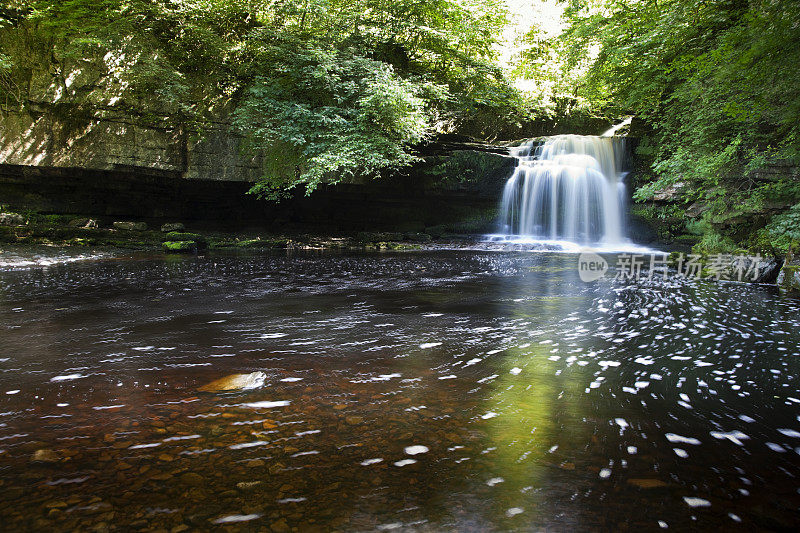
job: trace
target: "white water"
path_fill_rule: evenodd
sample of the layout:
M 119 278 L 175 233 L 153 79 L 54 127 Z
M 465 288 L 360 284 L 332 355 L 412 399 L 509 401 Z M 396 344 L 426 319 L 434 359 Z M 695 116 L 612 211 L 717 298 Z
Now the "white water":
M 567 244 L 613 246 L 628 243 L 624 224 L 626 191 L 621 168 L 624 154 L 624 140 L 620 138 L 571 135 L 560 135 L 547 138 L 544 142 L 530 141 L 511 150 L 518 159 L 517 167 L 505 186 L 503 194 L 499 235 L 508 240 L 536 240 Z

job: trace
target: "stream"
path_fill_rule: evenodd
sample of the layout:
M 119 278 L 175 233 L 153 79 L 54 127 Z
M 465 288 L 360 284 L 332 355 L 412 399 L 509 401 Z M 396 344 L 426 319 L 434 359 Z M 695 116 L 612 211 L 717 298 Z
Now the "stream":
M 291 252 L 185 257 L 122 253 L 52 255 L 42 251 L 0 255 L 0 520 L 4 529 L 119 530 L 410 531 L 444 531 L 687 529 L 792 529 L 798 525 L 800 458 L 800 301 L 780 295 L 773 287 L 686 279 L 581 282 L 575 254 L 492 250 L 430 250 L 386 253 Z M 264 371 L 263 387 L 230 393 L 200 393 L 199 387 L 228 374 Z

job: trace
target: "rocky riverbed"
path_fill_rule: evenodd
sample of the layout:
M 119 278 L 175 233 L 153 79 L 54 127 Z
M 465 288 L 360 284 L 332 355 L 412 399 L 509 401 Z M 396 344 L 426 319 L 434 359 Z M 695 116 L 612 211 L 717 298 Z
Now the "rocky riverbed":
M 182 531 L 211 529 L 273 531 L 455 530 L 672 528 L 791 529 L 796 521 L 800 448 L 797 389 L 800 309 L 797 301 L 765 286 L 674 279 L 623 283 L 608 279 L 589 284 L 578 279 L 575 255 L 471 250 L 349 254 L 297 250 L 277 253 L 193 256 L 111 255 L 74 261 L 36 262 L 0 269 L 0 473 L 0 520 L 10 530 L 44 529 Z M 224 391 L 207 385 L 232 374 L 251 375 L 246 389 Z

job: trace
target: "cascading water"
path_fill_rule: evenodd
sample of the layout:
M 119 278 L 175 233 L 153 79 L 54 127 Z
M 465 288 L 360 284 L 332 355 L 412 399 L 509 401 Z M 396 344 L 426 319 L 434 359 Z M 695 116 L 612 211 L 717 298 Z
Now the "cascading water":
M 525 238 L 555 241 L 569 241 L 582 244 L 596 243 L 611 244 L 627 242 L 625 235 L 625 203 L 626 193 L 623 178 L 624 138 L 571 135 L 558 135 L 539 141 L 531 141 L 513 149 L 512 154 L 519 160 L 516 169 L 505 185 L 501 208 L 500 233 L 509 238 Z

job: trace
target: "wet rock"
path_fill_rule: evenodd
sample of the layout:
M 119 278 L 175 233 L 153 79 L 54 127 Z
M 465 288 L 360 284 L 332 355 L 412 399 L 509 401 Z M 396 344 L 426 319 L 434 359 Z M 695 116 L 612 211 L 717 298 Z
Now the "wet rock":
M 252 481 L 248 482 L 240 482 L 236 484 L 236 487 L 240 490 L 245 491 L 254 489 L 254 488 L 263 483 L 260 481 Z
M 174 232 L 181 232 L 185 230 L 185 227 L 183 223 L 166 223 L 161 226 L 160 230 L 165 233 Z
M 682 182 L 677 182 L 661 190 L 656 192 L 653 197 L 653 200 L 659 202 L 667 202 L 677 200 L 682 191 L 686 188 L 686 183 Z
M 277 249 L 292 248 L 294 245 L 293 241 L 281 238 L 271 238 L 263 239 L 259 238 L 253 239 L 243 240 L 236 243 L 235 246 L 239 248 L 262 248 Z
M 800 293 L 800 257 L 790 251 L 777 277 L 777 284 L 780 289 L 789 292 Z
M 80 217 L 71 220 L 67 223 L 71 227 L 78 228 L 95 229 L 99 227 L 97 221 L 93 219 L 84 217 Z
M 431 235 L 424 233 L 408 233 L 404 235 L 407 240 L 414 242 L 430 242 L 432 239 Z
M 48 449 L 40 449 L 35 451 L 32 457 L 32 461 L 39 462 L 58 462 L 61 458 L 60 454 L 54 450 Z
M 775 257 L 767 257 L 740 255 L 731 255 L 727 256 L 725 261 L 718 266 L 722 279 L 734 280 L 752 283 L 775 283 L 779 275 L 783 261 Z M 703 274 L 709 277 L 713 277 L 716 275 L 709 269 L 704 269 Z
M 10 226 L 14 226 L 23 225 L 25 222 L 25 217 L 16 213 L 8 212 L 6 213 L 0 213 L 0 225 Z
M 112 224 L 115 229 L 126 231 L 146 231 L 148 226 L 145 222 L 116 221 Z
M 199 234 L 195 233 L 185 232 L 178 232 L 177 231 L 168 233 L 162 238 L 166 241 L 192 241 L 204 245 L 207 243 L 207 239 L 203 236 Z
M 403 240 L 403 234 L 399 233 L 385 232 L 360 232 L 356 235 L 355 240 L 360 243 L 394 242 Z
M 195 487 L 199 487 L 205 485 L 205 478 L 201 475 L 193 472 L 189 472 L 182 475 L 180 479 L 183 484 Z
M 185 253 L 189 254 L 196 253 L 198 249 L 197 243 L 193 241 L 167 241 L 161 244 L 165 252 L 172 253 Z
M 280 519 L 270 524 L 270 528 L 272 532 L 279 533 L 286 533 L 291 531 L 285 519 Z
M 709 206 L 701 202 L 695 202 L 688 207 L 685 212 L 688 217 L 693 218 L 698 218 L 705 212 L 709 209 Z
M 204 392 L 220 392 L 252 389 L 260 387 L 263 385 L 267 375 L 263 372 L 258 371 L 247 374 L 233 374 L 211 382 L 197 389 Z
M 45 507 L 49 509 L 59 509 L 67 507 L 68 504 L 66 502 L 59 500 L 55 500 L 57 501 L 52 501 L 45 504 Z

